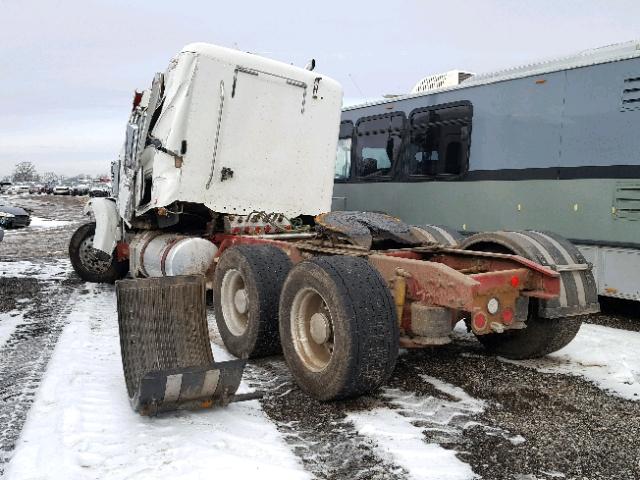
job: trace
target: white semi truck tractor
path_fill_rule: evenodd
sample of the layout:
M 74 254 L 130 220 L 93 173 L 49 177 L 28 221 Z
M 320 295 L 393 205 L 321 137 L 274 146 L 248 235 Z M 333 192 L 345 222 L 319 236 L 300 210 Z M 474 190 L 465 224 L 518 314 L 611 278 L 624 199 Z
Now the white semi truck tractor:
M 453 325 L 461 319 L 488 349 L 511 358 L 539 357 L 563 347 L 577 334 L 582 315 L 598 310 L 595 286 L 589 265 L 570 242 L 553 235 L 567 253 L 560 262 L 552 247 L 528 232 L 493 232 L 472 251 L 459 244 L 460 234 L 443 226 L 411 226 L 383 213 L 330 212 L 342 94 L 339 83 L 318 73 L 251 54 L 207 44 L 187 45 L 170 63 L 166 72 L 156 74 L 149 89 L 135 95 L 120 160 L 113 165 L 113 197 L 90 199 L 86 211 L 93 221 L 80 227 L 72 237 L 69 250 L 74 270 L 86 281 L 116 283 L 122 357 L 127 389 L 134 408 L 144 415 L 179 408 L 204 408 L 246 398 L 235 394 L 246 358 L 283 353 L 298 386 L 320 401 L 347 398 L 376 391 L 393 373 L 399 347 L 418 348 L 449 343 Z M 225 346 L 238 360 L 214 363 L 207 329 L 205 292 L 212 291 L 216 323 Z M 581 285 L 582 303 L 567 298 L 565 282 Z M 516 245 L 518 254 L 496 253 L 495 245 Z

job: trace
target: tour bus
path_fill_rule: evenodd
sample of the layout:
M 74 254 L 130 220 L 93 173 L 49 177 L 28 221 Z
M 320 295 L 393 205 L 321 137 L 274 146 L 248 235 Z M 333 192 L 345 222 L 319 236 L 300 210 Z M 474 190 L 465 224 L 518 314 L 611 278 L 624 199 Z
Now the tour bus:
M 463 234 L 495 230 L 531 230 L 556 232 L 578 244 L 587 261 L 593 265 L 600 295 L 640 301 L 640 42 L 631 42 L 582 52 L 572 56 L 481 75 L 460 71 L 430 76 L 420 80 L 411 93 L 344 109 L 341 120 L 333 203 L 333 210 L 383 211 L 413 224 L 447 225 Z

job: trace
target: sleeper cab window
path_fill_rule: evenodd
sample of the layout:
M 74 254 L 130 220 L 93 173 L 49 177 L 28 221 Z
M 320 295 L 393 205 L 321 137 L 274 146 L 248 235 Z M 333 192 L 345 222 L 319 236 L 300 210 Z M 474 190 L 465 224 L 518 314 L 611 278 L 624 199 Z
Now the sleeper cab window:
M 410 134 L 404 154 L 405 171 L 412 177 L 441 178 L 447 178 L 460 175 L 467 170 L 468 163 L 472 110 L 470 103 L 443 107 L 431 107 L 414 110 L 410 116 Z
M 391 113 L 362 118 L 356 123 L 356 145 L 355 150 L 356 174 L 359 179 L 367 181 L 384 180 L 390 178 L 399 155 L 405 121 L 404 113 Z
M 352 140 L 354 128 L 353 122 L 349 121 L 344 121 L 340 123 L 339 136 L 337 150 L 334 179 L 338 181 L 344 181 L 350 179 L 351 165 L 351 158 Z

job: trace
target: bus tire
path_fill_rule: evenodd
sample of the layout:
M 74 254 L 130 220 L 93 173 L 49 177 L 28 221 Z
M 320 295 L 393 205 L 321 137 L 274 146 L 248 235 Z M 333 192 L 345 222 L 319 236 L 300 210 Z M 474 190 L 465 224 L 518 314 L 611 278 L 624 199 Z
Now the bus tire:
M 92 247 L 96 225 L 94 221 L 80 226 L 74 233 L 71 238 L 69 245 L 69 255 L 71 263 L 75 271 L 80 277 L 84 281 L 96 283 L 112 283 L 125 277 L 129 269 L 129 264 L 128 260 L 119 262 L 113 253 L 110 258 L 103 252 L 96 250 Z
M 397 359 L 399 346 L 399 332 L 393 299 L 385 281 L 369 262 L 361 258 L 342 256 L 327 256 L 301 262 L 292 269 L 285 282 L 280 300 L 280 334 L 283 352 L 290 370 L 300 388 L 318 400 L 327 401 L 359 396 L 375 391 L 391 376 Z
M 283 250 L 269 245 L 239 245 L 227 249 L 221 255 L 214 272 L 213 283 L 214 307 L 216 322 L 222 341 L 229 352 L 239 358 L 256 358 L 280 353 L 280 343 L 278 327 L 278 302 L 283 283 L 291 267 L 291 262 Z

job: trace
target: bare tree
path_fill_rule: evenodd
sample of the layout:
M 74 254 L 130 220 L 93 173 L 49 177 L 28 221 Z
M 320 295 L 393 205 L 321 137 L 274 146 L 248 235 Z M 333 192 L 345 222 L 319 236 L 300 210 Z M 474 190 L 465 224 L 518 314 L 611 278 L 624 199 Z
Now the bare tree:
M 21 182 L 38 181 L 40 176 L 37 173 L 35 165 L 31 162 L 27 161 L 23 161 L 16 164 L 13 175 L 13 182 Z
M 54 172 L 45 172 L 42 176 L 42 181 L 46 184 L 54 184 L 58 183 L 59 178 L 57 174 Z

